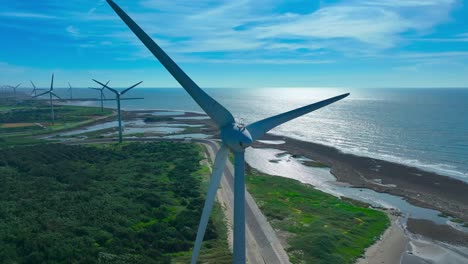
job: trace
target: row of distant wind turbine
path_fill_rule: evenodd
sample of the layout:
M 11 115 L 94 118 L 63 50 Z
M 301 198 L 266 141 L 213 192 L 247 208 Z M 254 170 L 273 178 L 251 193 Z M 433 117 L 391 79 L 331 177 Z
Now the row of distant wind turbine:
M 245 159 L 244 155 L 245 149 L 272 129 L 284 123 L 347 97 L 349 93 L 344 94 L 277 115 L 255 122 L 246 126 L 237 122 L 229 111 L 206 93 L 150 38 L 120 7 L 111 0 L 106 0 L 111 7 L 123 21 L 187 92 L 215 123 L 221 132 L 221 147 L 216 155 L 209 185 L 192 255 L 191 263 L 196 264 L 201 245 L 220 181 L 223 174 L 229 151 L 234 152 L 235 159 L 234 164 L 235 171 L 234 188 L 234 241 L 233 245 L 234 263 L 241 264 L 246 263 L 245 246 L 245 174 L 244 167 Z
M 15 86 L 8 85 L 4 85 L 0 87 L 1 91 L 2 96 L 3 95 L 1 99 L 5 99 L 16 98 L 17 90 L 21 85 L 21 83 Z M 9 89 L 13 90 L 13 96 L 9 96 L 6 94 L 8 94 L 7 90 Z
M 88 87 L 88 88 L 100 91 L 101 112 L 105 111 L 104 110 L 104 100 L 116 100 L 117 102 L 118 129 L 119 143 L 122 143 L 122 130 L 121 107 L 121 96 L 137 86 L 143 82 L 141 81 L 130 87 L 120 92 L 112 88 L 108 87 L 109 81 L 105 84 L 93 79 L 92 80 L 103 86 L 100 88 Z M 32 80 L 31 83 L 34 89 L 30 94 L 34 94 L 33 98 L 35 98 L 48 94 L 51 112 L 51 119 L 53 124 L 55 121 L 55 114 L 54 110 L 53 97 L 55 97 L 60 100 L 62 99 L 54 92 L 54 74 L 52 74 L 50 89 L 42 93 L 38 94 L 37 93 L 38 90 L 43 90 L 36 87 Z M 75 100 L 84 101 L 89 101 L 94 99 L 85 98 L 77 99 L 73 99 L 72 87 L 70 83 L 68 83 L 69 87 L 68 90 L 70 93 L 70 99 L 64 99 L 66 100 L 70 100 L 77 101 Z M 112 92 L 116 95 L 116 99 L 105 99 L 104 89 L 107 89 Z M 142 98 L 125 98 L 127 100 L 144 99 Z

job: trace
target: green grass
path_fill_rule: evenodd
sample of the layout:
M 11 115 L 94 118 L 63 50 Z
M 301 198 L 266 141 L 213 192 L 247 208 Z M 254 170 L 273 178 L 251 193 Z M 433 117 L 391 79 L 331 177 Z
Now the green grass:
M 449 220 L 452 222 L 461 224 L 464 223 L 464 220 L 463 220 L 459 218 L 453 218 Z
M 2 148 L 14 146 L 20 146 L 33 145 L 47 142 L 44 140 L 33 138 L 25 137 L 19 136 L 21 137 L 0 137 L 0 148 Z
M 451 217 L 451 215 L 443 212 L 442 212 L 437 215 L 440 217 L 446 218 Z
M 37 136 L 65 130 L 73 129 L 94 122 L 97 117 L 108 117 L 113 115 L 113 111 L 109 109 L 105 109 L 102 113 L 99 107 L 66 106 L 56 106 L 56 123 L 50 124 L 50 108 L 42 102 L 30 102 L 20 106 L 4 104 L 0 106 L 0 135 L 0 147 L 15 145 L 28 145 L 41 142 L 40 140 L 31 138 L 33 136 Z M 5 123 L 42 123 L 47 127 L 45 128 L 35 125 L 20 127 L 9 127 L 11 128 L 1 127 Z
M 363 254 L 366 248 L 373 244 L 390 224 L 388 217 L 383 212 L 358 206 L 317 190 L 312 187 L 291 179 L 266 175 L 253 170 L 247 174 L 246 180 L 248 189 L 255 199 L 260 208 L 274 228 L 289 234 L 287 251 L 292 263 L 312 263 L 341 264 L 352 263 Z
M 329 167 L 327 165 L 320 162 L 314 161 L 303 161 L 302 164 L 309 167 L 320 168 L 325 168 Z

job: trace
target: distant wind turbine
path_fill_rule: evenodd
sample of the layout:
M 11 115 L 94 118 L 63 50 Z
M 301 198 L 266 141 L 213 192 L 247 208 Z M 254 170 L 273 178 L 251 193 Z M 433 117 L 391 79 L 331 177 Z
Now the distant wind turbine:
M 20 84 L 21 86 L 21 83 L 16 86 L 14 86 L 12 87 L 14 91 L 14 97 L 16 97 L 16 89 L 19 88 Z
M 69 89 L 68 89 L 70 93 L 70 99 L 74 99 L 73 98 L 72 86 L 71 85 L 68 81 Z
M 53 96 L 59 99 L 61 99 L 60 97 L 53 92 L 54 76 L 54 74 L 52 74 L 51 83 L 50 89 L 47 91 L 38 95 L 37 95 L 33 97 L 38 97 L 47 94 L 49 94 L 49 98 L 51 111 L 52 124 L 56 123 L 55 122 L 54 106 L 53 103 Z
M 21 83 L 15 86 L 7 85 L 9 86 L 5 86 L 2 88 L 9 88 L 13 89 L 13 97 L 16 97 L 16 89 L 19 88 L 20 84 L 21 85 Z
M 31 81 L 30 81 L 33 87 L 33 90 L 31 92 L 31 96 L 32 94 L 35 98 L 37 95 L 37 91 L 41 90 L 45 90 L 43 89 L 36 88 L 35 84 Z
M 206 228 L 228 155 L 229 150 L 234 151 L 235 158 L 234 165 L 235 169 L 234 190 L 234 263 L 238 264 L 242 264 L 246 263 L 245 254 L 245 163 L 244 151 L 248 147 L 256 140 L 260 138 L 270 130 L 286 122 L 323 107 L 347 97 L 349 93 L 344 94 L 277 115 L 255 122 L 246 126 L 237 122 L 229 111 L 207 94 L 194 82 L 190 78 L 122 9 L 111 0 L 107 0 L 108 3 L 119 16 L 160 62 L 209 116 L 221 131 L 222 146 L 216 155 L 210 182 L 202 214 L 192 255 L 191 263 L 196 264 Z
M 124 90 L 120 92 L 114 89 L 107 86 L 107 85 L 100 82 L 94 79 L 92 80 L 99 84 L 113 92 L 116 96 L 117 106 L 118 116 L 119 136 L 119 143 L 122 143 L 122 133 L 121 114 L 121 108 L 120 97 L 126 93 L 130 90 L 142 83 L 144 81 L 141 81 Z
M 101 113 L 102 112 L 104 111 L 103 102 L 105 97 L 104 92 L 105 86 L 101 87 L 103 88 L 99 88 L 89 87 L 87 88 L 92 89 L 100 91 L 101 109 Z M 107 86 L 110 81 L 107 81 L 106 86 Z

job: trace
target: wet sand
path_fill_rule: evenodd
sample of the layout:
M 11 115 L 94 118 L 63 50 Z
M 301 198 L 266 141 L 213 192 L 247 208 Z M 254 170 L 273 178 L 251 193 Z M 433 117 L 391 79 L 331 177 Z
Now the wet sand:
M 449 243 L 454 245 L 468 247 L 468 234 L 461 231 L 455 229 L 447 225 L 439 225 L 427 220 L 410 218 L 407 222 L 407 227 L 408 231 L 416 234 L 420 234 L 426 237 L 436 240 Z
M 403 229 L 399 226 L 398 221 L 398 217 L 389 214 L 389 218 L 391 219 L 391 225 L 384 233 L 377 242 L 366 250 L 364 257 L 357 260 L 356 264 L 372 264 L 376 263 L 395 264 L 400 263 L 401 258 L 404 251 L 409 240 L 405 235 Z
M 355 187 L 362 187 L 403 197 L 411 203 L 417 206 L 433 209 L 458 217 L 468 222 L 468 184 L 458 180 L 431 172 L 424 171 L 420 169 L 386 161 L 367 157 L 363 157 L 344 153 L 332 147 L 298 140 L 282 136 L 277 136 L 268 134 L 262 139 L 267 140 L 283 140 L 286 144 L 275 145 L 275 149 L 286 151 L 291 154 L 304 156 L 313 160 L 324 164 L 331 168 L 331 173 L 336 177 L 338 181 L 348 183 Z M 271 145 L 255 142 L 252 147 L 261 148 L 271 148 Z

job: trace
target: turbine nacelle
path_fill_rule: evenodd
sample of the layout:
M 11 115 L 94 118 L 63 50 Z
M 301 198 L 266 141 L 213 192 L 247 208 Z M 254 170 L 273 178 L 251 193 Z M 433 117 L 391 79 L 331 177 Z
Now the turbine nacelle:
M 221 138 L 224 143 L 230 149 L 234 152 L 241 152 L 245 150 L 245 148 L 249 147 L 253 142 L 252 135 L 251 137 L 250 133 L 244 125 L 240 123 L 233 123 L 235 124 L 228 125 L 221 129 Z

